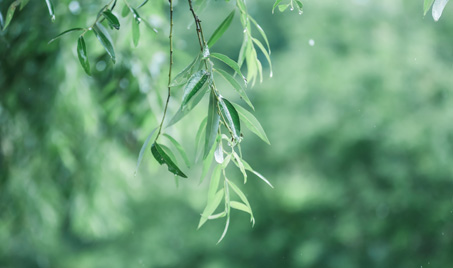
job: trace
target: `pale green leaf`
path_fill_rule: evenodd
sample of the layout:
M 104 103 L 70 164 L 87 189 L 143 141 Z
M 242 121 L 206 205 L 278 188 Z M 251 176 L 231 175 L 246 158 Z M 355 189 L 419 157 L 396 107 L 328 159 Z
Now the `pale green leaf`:
M 248 111 L 241 106 L 236 104 L 233 104 L 237 111 L 241 120 L 245 125 L 246 127 L 260 138 L 265 142 L 270 145 L 270 142 L 264 130 L 259 122 L 253 115 L 253 114 Z
M 132 33 L 133 43 L 135 47 L 137 47 L 139 42 L 140 36 L 140 30 L 139 23 L 138 21 L 134 19 L 132 22 Z
M 276 1 L 273 6 L 272 11 L 273 14 L 275 9 L 278 5 L 279 5 L 282 0 L 276 0 Z
M 201 216 L 198 228 L 201 228 L 211 215 L 213 214 L 220 204 L 224 195 L 224 189 L 222 189 L 216 193 L 213 198 L 209 199 L 208 198 L 207 204 Z
M 181 156 L 185 163 L 187 167 L 189 167 L 191 166 L 190 161 L 182 145 L 175 139 L 169 135 L 167 134 L 163 134 L 163 136 L 167 138 L 173 145 L 177 150 Z
M 136 166 L 135 173 L 136 174 L 140 165 L 147 147 L 157 128 L 154 128 L 150 133 L 142 146 L 140 151 Z
M 434 1 L 435 0 L 424 0 L 424 14 L 425 16 L 431 7 Z
M 204 151 L 203 158 L 206 158 L 211 150 L 212 147 L 215 141 L 218 134 L 219 123 L 220 117 L 218 113 L 217 102 L 218 102 L 214 92 L 212 91 L 211 90 L 208 111 L 207 121 L 205 135 Z
M 101 24 L 97 23 L 96 24 L 93 28 L 95 35 L 110 57 L 114 63 L 116 62 L 116 58 L 115 54 L 112 40 L 109 34 L 105 28 Z
M 254 38 L 252 38 L 253 42 L 258 46 L 266 58 L 268 62 L 270 70 L 270 77 L 272 77 L 272 65 L 269 53 L 268 52 L 263 45 L 258 39 Z
M 236 81 L 234 77 L 225 71 L 221 69 L 213 69 L 217 72 L 227 81 L 229 82 L 236 91 L 247 104 L 253 109 L 254 109 L 254 107 L 247 95 L 245 91 L 241 85 Z
M 280 12 L 284 12 L 289 6 L 289 4 L 284 4 L 286 5 L 279 5 L 278 7 Z
M 208 47 L 212 47 L 224 33 L 229 27 L 234 17 L 235 11 L 234 9 L 225 19 L 214 32 L 213 34 L 207 43 Z
M 244 79 L 244 82 L 246 82 L 245 78 L 240 70 L 240 68 L 237 62 L 236 62 L 227 56 L 219 53 L 211 53 L 210 56 L 219 60 L 226 64 L 230 67 Z

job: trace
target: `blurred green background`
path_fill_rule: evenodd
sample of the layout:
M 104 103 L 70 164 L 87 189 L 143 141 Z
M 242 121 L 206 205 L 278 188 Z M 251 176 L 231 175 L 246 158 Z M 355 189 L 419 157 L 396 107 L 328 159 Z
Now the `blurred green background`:
M 441 20 L 435 24 L 429 15 L 423 18 L 423 0 L 345 0 L 304 0 L 304 15 L 298 15 L 296 11 L 271 14 L 273 1 L 248 1 L 249 10 L 269 35 L 275 74 L 249 91 L 258 118 L 267 132 L 272 145 L 266 145 L 250 132 L 244 131 L 243 153 L 246 160 L 274 184 L 273 190 L 254 177 L 244 187 L 258 222 L 252 229 L 247 214 L 233 212 L 230 229 L 225 239 L 216 245 L 223 229 L 224 221 L 212 221 L 196 231 L 200 214 L 206 202 L 207 180 L 199 186 L 200 163 L 187 170 L 189 177 L 176 188 L 173 176 L 155 163 L 148 150 L 138 172 L 134 175 L 138 153 L 148 134 L 161 116 L 167 69 L 166 1 L 150 1 L 139 13 L 160 32 L 156 34 L 142 24 L 140 45 L 133 49 L 131 37 L 131 16 L 121 19 L 122 29 L 113 34 L 118 61 L 114 66 L 93 35 L 87 37 L 88 54 L 93 70 L 92 78 L 84 74 L 76 55 L 76 35 L 69 35 L 49 45 L 48 40 L 67 28 L 90 25 L 102 3 L 95 1 L 63 1 L 55 1 L 57 20 L 52 24 L 43 1 L 32 1 L 14 17 L 7 31 L 0 33 L 0 267 L 51 267 L 74 268 L 107 267 L 317 267 L 321 268 L 380 267 L 453 267 L 453 6 L 448 5 Z M 197 42 L 186 1 L 175 4 L 176 30 L 175 68 L 181 70 L 197 52 Z M 193 114 L 168 131 L 185 145 L 187 151 L 193 153 L 195 132 L 205 112 L 206 103 L 195 109 Z M 211 1 L 211 6 L 199 14 L 208 36 L 235 5 L 221 1 Z M 233 26 L 212 50 L 225 53 L 237 59 L 242 33 L 237 16 Z M 11 1 L 0 0 L 0 10 L 4 15 Z M 178 101 L 172 101 L 169 109 L 177 110 Z

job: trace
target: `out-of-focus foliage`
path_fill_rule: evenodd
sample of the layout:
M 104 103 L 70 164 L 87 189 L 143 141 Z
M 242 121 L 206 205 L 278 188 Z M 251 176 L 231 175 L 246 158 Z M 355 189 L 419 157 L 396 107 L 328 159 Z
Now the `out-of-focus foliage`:
M 133 175 L 139 149 L 149 133 L 156 125 L 165 93 L 166 47 L 166 18 L 160 15 L 161 6 L 145 6 L 141 14 L 159 30 L 158 34 L 142 28 L 138 48 L 133 48 L 132 36 L 113 36 L 118 62 L 113 66 L 102 46 L 90 52 L 92 77 L 88 77 L 78 63 L 75 39 L 65 38 L 48 45 L 48 41 L 60 32 L 79 23 L 82 28 L 96 16 L 97 3 L 90 1 L 60 1 L 55 6 L 55 15 L 68 14 L 59 23 L 51 24 L 46 6 L 35 0 L 17 14 L 5 32 L 0 32 L 0 267 L 363 267 L 448 267 L 452 264 L 453 214 L 453 77 L 453 16 L 448 4 L 441 20 L 437 23 L 422 17 L 423 5 L 418 1 L 364 1 L 306 0 L 303 14 L 272 12 L 272 2 L 248 1 L 250 14 L 262 22 L 272 49 L 274 76 L 248 93 L 272 145 L 266 146 L 251 132 L 244 131 L 244 137 L 254 137 L 256 142 L 242 148 L 243 153 L 252 157 L 248 162 L 268 177 L 276 188 L 271 191 L 254 176 L 245 187 L 257 222 L 253 229 L 245 224 L 234 224 L 222 243 L 213 247 L 224 225 L 221 221 L 195 231 L 204 205 L 207 182 L 199 186 L 197 180 L 184 180 L 175 188 L 173 179 L 146 154 L 137 176 Z M 193 142 L 202 110 L 179 123 L 173 134 L 194 154 Z M 187 41 L 176 44 L 177 69 L 192 61 L 183 51 L 198 51 L 191 29 L 178 28 L 175 34 Z M 240 24 L 234 20 L 222 42 L 215 44 L 222 50 L 231 49 L 230 58 L 237 57 L 234 39 L 240 37 Z M 225 3 L 212 1 L 212 7 L 199 14 L 203 21 L 226 17 L 229 11 L 221 8 Z M 192 23 L 181 0 L 175 13 L 182 22 Z M 249 215 L 233 211 L 232 222 L 248 221 Z M 121 27 L 132 27 L 133 20 L 120 18 Z M 197 177 L 202 167 L 194 166 L 187 175 Z M 85 39 L 88 44 L 98 42 L 93 34 Z M 216 25 L 207 25 L 205 31 L 213 33 Z M 0 10 L 4 15 L 7 5 L 0 1 Z M 241 173 L 237 172 L 235 183 L 240 183 Z M 170 108 L 178 109 L 176 101 Z

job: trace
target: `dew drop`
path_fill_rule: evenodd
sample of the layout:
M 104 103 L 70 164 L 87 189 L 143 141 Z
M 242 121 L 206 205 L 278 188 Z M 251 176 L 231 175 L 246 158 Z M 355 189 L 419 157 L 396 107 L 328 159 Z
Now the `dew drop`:
M 51 18 L 52 22 L 54 22 L 56 18 L 55 19 L 55 15 L 51 15 L 53 16 Z
M 301 15 L 302 15 L 303 11 L 301 10 L 299 10 L 298 14 Z
M 289 9 L 292 11 L 295 9 L 292 7 Z

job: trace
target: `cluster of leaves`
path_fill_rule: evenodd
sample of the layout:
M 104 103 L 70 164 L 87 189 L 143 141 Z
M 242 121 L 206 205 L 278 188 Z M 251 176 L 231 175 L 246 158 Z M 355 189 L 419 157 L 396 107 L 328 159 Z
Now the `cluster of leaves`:
M 445 7 L 449 0 L 424 0 L 424 14 L 425 16 L 431 7 L 432 7 L 432 15 L 434 20 L 437 21 L 439 20 L 442 14 Z
M 12 19 L 17 8 L 18 6 L 20 11 L 21 10 L 28 4 L 29 0 L 15 0 L 15 1 L 11 3 L 7 11 L 5 19 L 3 19 L 3 16 L 0 11 L 0 29 L 5 30 L 6 30 Z M 54 8 L 53 4 L 51 0 L 45 0 L 52 21 L 56 20 L 55 19 L 55 15 Z

